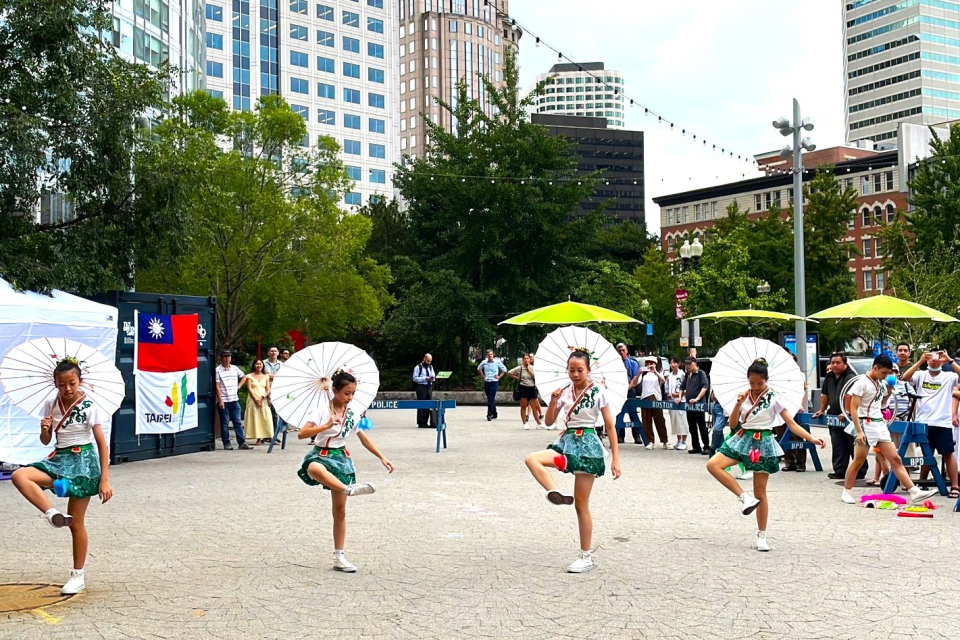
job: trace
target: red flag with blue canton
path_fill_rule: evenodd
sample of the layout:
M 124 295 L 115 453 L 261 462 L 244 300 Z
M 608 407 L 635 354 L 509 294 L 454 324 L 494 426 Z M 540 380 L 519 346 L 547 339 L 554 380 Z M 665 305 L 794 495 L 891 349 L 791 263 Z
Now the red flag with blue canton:
M 168 315 L 139 313 L 138 317 L 137 336 L 137 370 L 152 372 L 170 372 L 196 369 L 198 365 L 197 329 L 199 321 L 198 314 L 182 315 Z

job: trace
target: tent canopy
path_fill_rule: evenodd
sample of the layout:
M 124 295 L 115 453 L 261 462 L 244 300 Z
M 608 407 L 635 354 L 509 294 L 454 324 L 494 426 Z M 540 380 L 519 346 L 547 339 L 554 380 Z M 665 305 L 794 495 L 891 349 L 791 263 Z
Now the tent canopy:
M 13 347 L 29 340 L 44 337 L 59 337 L 72 339 L 93 347 L 108 357 L 115 359 L 118 329 L 117 324 L 118 308 L 88 300 L 56 289 L 50 296 L 28 291 L 18 292 L 6 281 L 0 278 L 0 357 Z M 45 446 L 40 442 L 38 421 L 9 401 L 0 386 L 0 462 L 27 464 L 43 459 L 54 445 Z M 108 446 L 110 441 L 110 420 L 103 426 Z

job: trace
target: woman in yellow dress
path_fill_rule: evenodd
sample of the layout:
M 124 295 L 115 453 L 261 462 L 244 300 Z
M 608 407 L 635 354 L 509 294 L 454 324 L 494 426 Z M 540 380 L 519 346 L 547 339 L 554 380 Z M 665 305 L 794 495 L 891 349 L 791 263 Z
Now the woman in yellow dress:
M 246 407 L 244 420 L 248 439 L 255 438 L 255 445 L 259 445 L 273 437 L 273 427 L 272 416 L 267 398 L 270 390 L 270 383 L 269 376 L 264 371 L 264 365 L 262 360 L 256 359 L 253 364 L 251 373 L 247 375 L 241 380 L 240 387 L 247 386 L 249 397 Z

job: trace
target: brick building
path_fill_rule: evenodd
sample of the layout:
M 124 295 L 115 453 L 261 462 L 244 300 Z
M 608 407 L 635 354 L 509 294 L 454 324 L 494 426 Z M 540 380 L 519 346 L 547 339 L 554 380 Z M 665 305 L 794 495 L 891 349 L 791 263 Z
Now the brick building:
M 882 248 L 877 234 L 882 222 L 892 221 L 897 210 L 907 210 L 907 185 L 901 179 L 899 151 L 880 152 L 852 147 L 837 147 L 805 154 L 804 166 L 833 165 L 842 184 L 857 190 L 857 209 L 851 212 L 848 235 L 842 241 L 860 251 L 850 253 L 849 270 L 861 297 L 885 291 L 888 276 L 882 267 Z M 775 153 L 757 156 L 757 160 L 768 175 L 727 184 L 658 197 L 653 200 L 660 207 L 662 248 L 670 261 L 679 259 L 678 249 L 685 239 L 699 238 L 709 252 L 709 243 L 705 241 L 705 231 L 713 225 L 716 219 L 725 216 L 727 207 L 735 202 L 752 217 L 764 216 L 775 202 L 785 211 L 793 202 L 793 177 L 788 171 L 792 166 L 792 160 L 783 160 Z M 804 172 L 804 183 L 814 179 L 813 169 Z

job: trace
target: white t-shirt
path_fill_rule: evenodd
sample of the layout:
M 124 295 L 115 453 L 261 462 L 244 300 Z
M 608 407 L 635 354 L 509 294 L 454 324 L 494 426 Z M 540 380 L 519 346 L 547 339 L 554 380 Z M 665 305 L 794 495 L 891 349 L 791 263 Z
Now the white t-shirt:
M 602 387 L 594 383 L 576 398 L 573 394 L 573 385 L 568 386 L 561 395 L 557 403 L 559 419 L 566 420 L 566 429 L 585 428 L 592 428 L 596 426 L 601 418 L 601 410 L 608 404 L 605 392 Z
M 93 427 L 104 422 L 105 416 L 89 397 L 85 397 L 69 412 L 69 416 L 55 433 L 55 448 L 70 448 L 93 443 Z M 63 416 L 55 398 L 46 402 L 43 407 L 43 415 L 52 416 L 53 420 L 52 428 L 56 428 Z
M 913 385 L 920 398 L 917 402 L 914 420 L 927 425 L 952 428 L 952 393 L 960 378 L 956 373 L 944 371 L 935 376 L 931 375 L 929 371 L 917 371 L 911 379 Z
M 216 377 L 221 393 L 222 400 L 226 402 L 239 401 L 238 391 L 239 381 L 243 378 L 244 374 L 240 368 L 232 365 L 226 368 L 221 365 L 216 368 Z
M 768 388 L 766 392 L 759 398 L 754 398 L 750 391 L 741 405 L 740 411 L 739 428 L 755 430 L 769 430 L 784 423 L 780 413 L 786 408 L 782 403 L 780 396 L 773 390 Z
M 671 371 L 665 375 L 666 383 L 666 391 L 669 399 L 673 399 L 674 395 L 679 393 L 680 387 L 683 377 L 683 373 L 679 371 L 676 374 Z
M 323 448 L 340 448 L 344 447 L 348 436 L 357 430 L 357 422 L 353 410 L 347 408 L 344 415 L 340 414 L 336 415 L 334 425 L 315 436 L 316 446 Z M 306 421 L 319 426 L 326 424 L 332 418 L 330 403 L 324 403 L 306 415 Z
M 655 373 L 649 371 L 641 368 L 640 375 L 641 377 L 639 398 L 645 398 L 649 396 L 654 396 L 655 400 L 662 401 L 662 391 L 661 384 Z
M 889 403 L 889 398 L 884 402 L 888 387 L 884 381 L 875 381 L 865 374 L 858 376 L 846 394 L 851 397 L 856 396 L 860 398 L 860 405 L 858 411 L 858 417 L 874 420 L 883 421 L 882 409 Z

